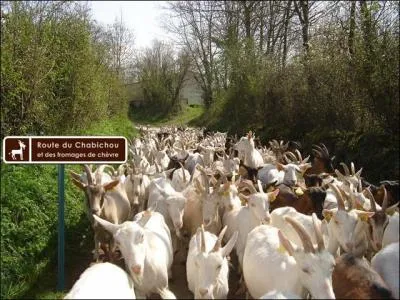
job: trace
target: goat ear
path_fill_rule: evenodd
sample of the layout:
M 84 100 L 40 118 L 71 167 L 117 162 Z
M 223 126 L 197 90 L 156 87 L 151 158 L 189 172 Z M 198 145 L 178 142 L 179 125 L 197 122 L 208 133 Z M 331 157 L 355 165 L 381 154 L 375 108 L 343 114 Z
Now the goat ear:
M 277 161 L 276 166 L 278 170 L 278 171 L 282 171 L 285 170 L 285 166 L 282 164 L 278 162 Z
M 355 211 L 357 214 L 359 219 L 363 221 L 368 221 L 368 219 L 372 217 L 375 213 L 376 212 L 363 211 L 359 210 L 355 210 Z
M 103 184 L 104 189 L 107 191 L 112 189 L 119 184 L 119 180 L 115 180 L 110 182 L 109 183 Z
M 291 243 L 283 233 L 279 230 L 278 231 L 278 235 L 280 242 L 281 245 L 280 246 L 278 249 L 279 252 L 286 252 L 283 250 L 285 250 L 290 254 L 288 255 L 293 256 L 294 252 L 294 249 Z
M 96 215 L 93 214 L 94 219 L 100 224 L 110 233 L 113 235 L 115 234 L 120 227 L 121 225 L 114 224 L 108 221 L 101 218 Z
M 235 231 L 226 245 L 221 249 L 222 253 L 222 256 L 225 257 L 229 255 L 233 248 L 237 240 L 238 236 L 238 231 Z
M 397 210 L 398 212 L 398 208 L 399 202 L 397 202 L 397 203 L 389 207 L 385 210 L 385 213 L 388 215 L 393 215 Z
M 83 190 L 86 188 L 87 184 L 82 183 L 81 181 L 74 178 L 72 178 L 72 182 L 79 188 Z
M 273 202 L 276 198 L 278 195 L 280 191 L 281 190 L 277 189 L 269 193 L 268 194 L 268 198 L 269 202 Z
M 328 209 L 323 209 L 322 213 L 326 221 L 329 223 L 333 215 L 333 211 Z

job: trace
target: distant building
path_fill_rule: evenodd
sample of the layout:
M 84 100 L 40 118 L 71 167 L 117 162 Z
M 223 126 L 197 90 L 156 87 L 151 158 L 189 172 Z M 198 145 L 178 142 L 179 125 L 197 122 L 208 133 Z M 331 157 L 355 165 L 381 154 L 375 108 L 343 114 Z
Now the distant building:
M 185 104 L 190 105 L 205 105 L 202 97 L 203 92 L 199 84 L 194 77 L 194 73 L 190 71 L 187 72 L 179 97 L 181 101 Z M 131 98 L 130 103 L 135 107 L 140 107 L 144 105 L 145 101 L 142 88 L 141 90 L 140 82 L 129 83 L 128 86 L 131 91 Z
M 185 81 L 181 90 L 180 94 L 181 102 L 182 100 L 185 104 L 192 105 L 204 105 L 204 101 L 202 97 L 203 93 L 203 92 L 199 84 L 194 77 L 194 73 L 190 71 L 188 71 L 186 75 Z

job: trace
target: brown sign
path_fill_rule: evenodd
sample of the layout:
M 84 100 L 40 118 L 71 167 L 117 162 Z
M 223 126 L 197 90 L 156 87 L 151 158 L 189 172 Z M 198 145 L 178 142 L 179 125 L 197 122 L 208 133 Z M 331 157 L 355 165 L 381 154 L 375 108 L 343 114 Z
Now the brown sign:
M 55 163 L 65 163 L 69 164 L 80 163 L 124 163 L 127 159 L 127 140 L 123 137 L 71 137 L 67 136 L 61 137 L 47 136 L 36 137 L 6 137 L 3 142 L 3 155 L 5 163 L 29 163 L 33 164 L 42 163 L 46 164 Z M 23 160 L 18 160 L 21 150 L 23 153 Z

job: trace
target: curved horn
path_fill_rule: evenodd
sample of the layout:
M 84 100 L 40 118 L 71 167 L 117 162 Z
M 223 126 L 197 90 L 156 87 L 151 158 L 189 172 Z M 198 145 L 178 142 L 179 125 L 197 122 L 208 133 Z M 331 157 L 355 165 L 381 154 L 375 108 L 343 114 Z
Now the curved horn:
M 212 250 L 212 252 L 218 252 L 221 247 L 222 240 L 225 233 L 227 229 L 227 225 L 225 225 L 225 226 L 220 233 L 216 242 Z
M 353 162 L 351 162 L 351 175 L 355 175 L 355 167 Z
M 316 213 L 312 213 L 312 217 L 313 225 L 316 236 L 318 248 L 318 251 L 323 251 L 325 248 L 324 242 L 323 238 L 320 224 L 320 220 L 317 217 Z
M 209 182 L 207 175 L 204 168 L 200 166 L 199 165 L 197 169 L 202 173 L 202 176 L 205 182 L 204 182 L 207 195 L 208 194 L 210 193 L 210 189 Z
M 326 144 L 320 143 L 320 145 L 324 155 L 328 158 L 329 158 L 329 152 L 326 146 L 324 145 Z
M 205 239 L 204 224 L 202 224 L 201 227 L 201 252 L 205 252 L 206 250 Z
M 336 175 L 338 176 L 336 177 L 340 180 L 343 180 L 345 178 L 345 174 L 344 176 L 338 169 L 336 169 L 334 170 Z
M 369 187 L 365 189 L 366 193 L 366 197 L 370 200 L 371 206 L 371 208 L 373 212 L 377 212 L 376 203 L 374 197 L 371 192 L 370 189 L 370 187 Z
M 315 156 L 313 157 L 322 158 L 322 156 L 321 152 L 317 151 L 319 150 L 313 149 L 312 150 L 312 154 Z
M 295 152 L 298 156 L 298 161 L 299 163 L 303 161 L 302 155 L 301 154 L 299 150 L 297 149 L 295 149 Z
M 385 186 L 383 185 L 382 184 L 383 188 L 383 193 L 384 193 L 382 205 L 382 211 L 384 211 L 385 212 L 388 206 L 387 192 Z
M 288 151 L 284 153 L 284 158 L 286 155 L 290 157 L 290 162 L 288 163 L 295 162 L 298 160 L 298 159 L 293 152 L 289 151 Z
M 345 176 L 347 176 L 351 175 L 348 167 L 344 162 L 341 162 L 340 165 L 342 165 L 343 168 L 345 173 Z
M 86 173 L 88 182 L 89 185 L 93 185 L 93 179 L 90 168 L 89 167 L 87 164 L 84 164 L 84 169 Z
M 310 236 L 305 229 L 302 224 L 301 224 L 294 219 L 288 216 L 284 216 L 285 221 L 292 225 L 292 226 L 302 241 L 305 254 L 310 252 L 315 253 L 315 250 L 311 241 L 311 237 Z
M 251 193 L 252 194 L 257 193 L 257 191 L 252 182 L 252 181 L 245 179 L 247 180 L 243 180 L 242 183 L 244 186 L 248 187 Z
M 328 182 L 328 186 L 336 193 L 337 202 L 338 206 L 338 210 L 345 210 L 345 206 L 343 197 L 341 193 L 336 185 L 329 183 Z

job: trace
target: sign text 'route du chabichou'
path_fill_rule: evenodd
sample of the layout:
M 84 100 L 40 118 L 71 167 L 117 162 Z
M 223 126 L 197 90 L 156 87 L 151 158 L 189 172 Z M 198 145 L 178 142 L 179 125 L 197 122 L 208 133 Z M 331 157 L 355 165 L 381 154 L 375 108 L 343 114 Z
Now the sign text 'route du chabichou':
M 127 159 L 128 146 L 126 138 L 123 137 L 97 136 L 9 136 L 3 139 L 3 162 L 10 164 L 58 164 L 62 163 L 71 164 L 96 163 L 125 163 Z

